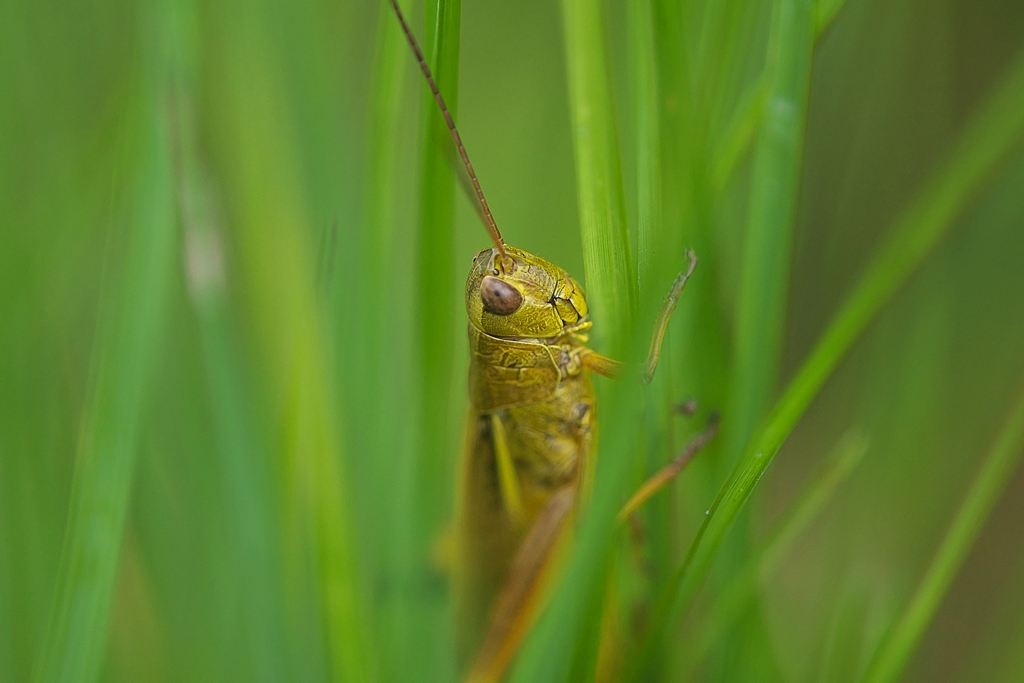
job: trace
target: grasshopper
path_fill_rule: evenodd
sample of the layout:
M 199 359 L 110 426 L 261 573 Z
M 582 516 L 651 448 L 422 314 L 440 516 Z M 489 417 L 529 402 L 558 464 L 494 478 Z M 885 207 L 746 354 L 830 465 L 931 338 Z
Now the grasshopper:
M 542 605 L 545 586 L 586 484 L 597 428 L 596 402 L 590 372 L 614 379 L 620 374 L 621 364 L 586 347 L 591 324 L 584 290 L 565 270 L 540 257 L 504 243 L 458 131 L 415 38 L 396 0 L 389 0 L 449 130 L 471 185 L 469 191 L 494 245 L 475 254 L 465 289 L 470 355 L 469 384 L 470 408 L 459 478 L 453 575 L 461 661 L 470 663 L 466 680 L 475 683 L 499 681 Z M 621 520 L 674 478 L 715 432 L 715 421 L 675 459 L 646 482 L 622 508 Z M 656 367 L 668 320 L 697 261 L 689 251 L 689 268 L 676 279 L 657 319 L 643 379 L 649 382 Z

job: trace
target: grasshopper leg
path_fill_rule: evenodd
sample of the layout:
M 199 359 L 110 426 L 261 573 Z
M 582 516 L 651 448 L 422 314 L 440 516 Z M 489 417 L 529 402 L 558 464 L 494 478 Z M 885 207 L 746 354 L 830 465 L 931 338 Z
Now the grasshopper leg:
M 652 380 L 660 358 L 661 348 L 670 318 L 688 280 L 696 268 L 698 260 L 694 252 L 688 249 L 686 253 L 689 263 L 686 271 L 678 274 L 659 312 L 652 336 L 648 354 L 644 367 L 642 381 L 644 385 L 649 384 Z
M 669 321 L 685 286 L 696 267 L 698 262 L 696 255 L 692 250 L 687 250 L 688 266 L 686 270 L 678 274 L 660 310 L 656 320 L 642 377 L 642 382 L 645 386 L 651 382 L 660 359 L 661 350 Z M 583 364 L 592 371 L 605 377 L 616 379 L 620 374 L 622 363 L 589 350 L 582 357 Z
M 499 485 L 505 509 L 513 525 L 518 528 L 522 525 L 524 518 L 518 478 L 508 443 L 508 439 L 505 428 L 500 416 L 493 412 L 490 416 L 490 423 Z
M 495 683 L 500 680 L 537 615 L 550 570 L 556 563 L 556 547 L 575 503 L 576 494 L 574 485 L 568 485 L 553 493 L 535 521 L 517 552 L 511 566 L 508 579 L 498 598 L 484 642 L 467 678 L 467 683 Z
M 645 481 L 619 512 L 618 519 L 620 523 L 626 520 L 654 495 L 677 477 L 693 458 L 717 433 L 718 425 L 718 416 L 713 416 L 705 430 L 692 439 L 678 456 Z

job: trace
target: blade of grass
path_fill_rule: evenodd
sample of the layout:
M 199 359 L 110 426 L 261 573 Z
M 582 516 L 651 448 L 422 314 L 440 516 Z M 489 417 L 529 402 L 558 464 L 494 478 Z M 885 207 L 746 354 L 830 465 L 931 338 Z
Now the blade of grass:
M 784 332 L 790 254 L 796 217 L 810 80 L 813 39 L 813 4 L 811 0 L 775 0 L 766 70 L 767 106 L 756 146 L 734 341 L 736 357 L 727 421 L 724 425 L 726 456 L 730 461 L 737 456 L 769 406 L 776 387 Z
M 362 334 L 356 334 L 356 354 L 363 372 L 354 373 L 349 391 L 357 398 L 351 402 L 354 417 L 353 432 L 359 452 L 379 454 L 367 463 L 373 482 L 372 494 L 364 499 L 373 504 L 373 537 L 380 540 L 383 581 L 397 583 L 395 560 L 411 540 L 397 532 L 402 520 L 415 513 L 405 497 L 395 495 L 395 470 L 411 469 L 410 452 L 400 449 L 395 433 L 392 410 L 401 400 L 396 388 L 402 384 L 401 374 L 396 368 L 399 351 L 389 307 L 394 305 L 393 272 L 396 249 L 396 212 L 400 200 L 397 177 L 403 95 L 407 75 L 415 66 L 389 2 L 380 2 L 369 123 L 368 177 L 369 181 L 367 218 L 363 234 L 360 284 L 362 289 L 357 306 Z M 400 668 L 408 662 L 398 654 L 404 651 L 405 602 L 383 599 L 373 606 L 380 614 L 379 649 L 374 653 L 381 680 L 402 680 L 409 672 Z
M 125 213 L 111 231 L 91 373 L 90 393 L 82 418 L 71 496 L 54 600 L 44 644 L 34 665 L 32 680 L 38 683 L 54 681 L 87 683 L 97 679 L 106 648 L 112 598 L 117 578 L 142 406 L 150 381 L 170 289 L 174 249 L 174 213 L 171 193 L 170 156 L 164 96 L 168 85 L 166 42 L 158 30 L 157 13 L 150 6 L 144 14 L 146 38 L 144 79 L 136 110 L 128 114 L 129 137 L 139 136 L 118 182 Z
M 713 160 L 711 185 L 714 196 L 720 196 L 753 142 L 762 124 L 766 108 L 768 94 L 766 81 L 763 77 L 750 86 L 721 139 L 715 147 L 715 155 Z
M 709 652 L 741 610 L 755 595 L 764 580 L 772 575 L 797 539 L 817 516 L 822 507 L 831 500 L 835 492 L 862 459 L 867 450 L 869 440 L 861 433 L 851 432 L 845 435 L 798 499 L 792 506 L 764 546 L 730 582 L 715 599 L 711 612 L 696 634 L 696 641 L 689 656 L 693 664 L 697 664 Z
M 997 89 L 974 116 L 945 163 L 939 166 L 896 220 L 889 239 L 867 269 L 761 427 L 720 492 L 665 593 L 659 598 L 644 653 L 663 635 L 674 615 L 689 606 L 712 564 L 728 530 L 750 496 L 752 490 L 808 406 L 843 357 L 884 304 L 894 295 L 936 244 L 947 233 L 956 218 L 1019 139 L 1024 128 L 1024 58 L 1019 58 Z M 643 667 L 643 652 L 637 665 Z
M 564 0 L 562 5 L 577 179 L 578 200 L 589 302 L 611 348 L 629 352 L 627 358 L 641 358 L 643 343 L 631 324 L 636 315 L 636 282 L 626 222 L 616 137 L 604 43 L 604 21 L 601 3 L 595 0 Z M 604 577 L 608 568 L 614 518 L 628 482 L 639 426 L 643 424 L 641 384 L 632 377 L 621 383 L 609 397 L 609 415 L 615 416 L 598 456 L 593 494 L 556 596 L 527 640 L 510 680 L 537 683 L 544 681 L 585 680 L 592 676 L 598 630 L 588 626 L 587 615 L 599 614 L 604 598 Z M 657 267 L 663 259 L 658 259 L 651 265 Z
M 336 405 L 325 322 L 316 295 L 314 258 L 309 243 L 307 207 L 302 197 L 294 140 L 282 133 L 291 129 L 282 83 L 267 51 L 255 48 L 268 43 L 267 17 L 252 13 L 246 22 L 233 22 L 230 7 L 215 6 L 213 26 L 224 27 L 214 40 L 224 62 L 213 86 L 224 92 L 212 114 L 210 138 L 219 146 L 224 163 L 240 172 L 225 175 L 222 187 L 237 254 L 240 287 L 246 297 L 274 401 L 268 409 L 280 431 L 278 435 L 286 560 L 285 565 L 289 615 L 295 625 L 287 634 L 295 648 L 309 654 L 293 664 L 317 669 L 326 662 L 335 681 L 366 680 L 367 635 L 350 518 L 350 502 L 339 423 L 340 411 Z
M 656 241 L 655 232 L 665 228 L 661 214 L 661 182 L 660 127 L 658 112 L 657 78 L 654 49 L 653 10 L 649 0 L 630 0 L 628 10 L 628 35 L 635 122 L 637 214 L 637 261 L 638 291 L 645 291 L 651 285 L 646 280 L 650 275 L 649 266 Z
M 181 56 L 177 65 L 174 104 L 174 144 L 179 208 L 185 240 L 185 265 L 190 294 L 198 317 L 213 418 L 217 439 L 217 464 L 226 488 L 224 498 L 229 521 L 235 571 L 245 596 L 241 608 L 245 616 L 243 626 L 253 680 L 269 683 L 293 678 L 288 662 L 280 568 L 277 553 L 282 541 L 276 535 L 277 506 L 273 494 L 269 457 L 258 438 L 259 432 L 239 360 L 241 354 L 232 329 L 228 307 L 221 230 L 215 215 L 213 190 L 201 172 L 195 116 L 191 105 L 196 101 L 196 41 L 190 29 L 196 25 L 195 7 L 182 2 L 171 26 Z
M 454 665 L 444 594 L 423 589 L 431 584 L 430 550 L 447 514 L 451 488 L 450 476 L 456 444 L 452 438 L 450 390 L 453 372 L 451 346 L 458 297 L 454 295 L 453 285 L 457 279 L 455 259 L 455 181 L 441 144 L 451 144 L 444 120 L 425 83 L 421 80 L 424 123 L 419 228 L 416 274 L 419 380 L 417 410 L 417 445 L 410 464 L 399 471 L 396 541 L 399 577 L 398 664 L 402 680 L 413 678 L 425 668 L 442 679 L 450 678 Z M 457 123 L 461 10 L 461 0 L 428 0 L 425 5 L 424 55 L 451 114 Z
M 631 329 L 636 312 L 636 280 L 630 247 L 604 38 L 604 19 L 600 3 L 593 0 L 563 0 L 562 5 L 578 201 L 588 303 L 594 320 L 599 322 L 594 329 L 598 338 L 612 341 L 611 349 L 622 343 L 624 334 Z
M 981 530 L 1024 453 L 1024 392 L 1015 403 L 1003 428 L 975 478 L 932 561 L 902 615 L 880 643 L 873 659 L 862 679 L 863 683 L 889 683 L 898 680 L 922 638 Z
M 760 78 L 748 87 L 748 91 L 731 117 L 729 125 L 715 146 L 712 162 L 712 188 L 716 195 L 720 195 L 730 180 L 749 149 L 762 125 L 766 110 L 767 90 L 766 74 L 762 74 Z M 815 46 L 831 25 L 836 15 L 847 0 L 817 0 L 814 5 L 815 27 Z

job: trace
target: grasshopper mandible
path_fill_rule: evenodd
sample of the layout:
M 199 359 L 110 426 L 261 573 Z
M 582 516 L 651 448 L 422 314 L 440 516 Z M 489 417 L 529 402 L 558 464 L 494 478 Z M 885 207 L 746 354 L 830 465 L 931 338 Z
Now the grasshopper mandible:
M 464 452 L 460 468 L 453 573 L 461 661 L 470 662 L 468 682 L 499 681 L 540 608 L 545 580 L 552 568 L 554 555 L 586 483 L 597 427 L 595 399 L 590 372 L 614 379 L 622 364 L 588 349 L 586 331 L 591 328 L 586 297 L 580 284 L 561 268 L 533 254 L 504 243 L 456 127 L 419 46 L 396 0 L 389 0 L 451 134 L 471 184 L 470 193 L 494 244 L 475 255 L 465 290 L 470 352 L 469 386 L 470 406 Z M 714 422 L 674 460 L 648 480 L 624 506 L 620 518 L 625 518 L 674 477 L 715 433 Z M 668 321 L 697 260 L 689 251 L 689 268 L 677 277 L 657 319 L 643 379 L 651 381 Z

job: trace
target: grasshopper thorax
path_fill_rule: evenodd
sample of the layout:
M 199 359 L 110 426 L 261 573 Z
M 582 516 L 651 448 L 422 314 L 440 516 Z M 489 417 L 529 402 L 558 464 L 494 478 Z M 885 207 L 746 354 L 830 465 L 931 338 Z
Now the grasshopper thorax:
M 466 287 L 466 306 L 470 322 L 483 332 L 494 337 L 528 339 L 548 339 L 581 332 L 590 327 L 587 304 L 583 290 L 578 283 L 562 269 L 535 255 L 505 245 L 506 259 L 501 259 L 496 248 L 482 250 L 475 256 Z

